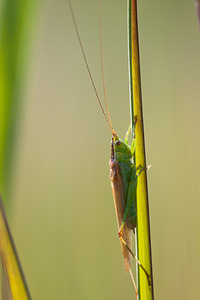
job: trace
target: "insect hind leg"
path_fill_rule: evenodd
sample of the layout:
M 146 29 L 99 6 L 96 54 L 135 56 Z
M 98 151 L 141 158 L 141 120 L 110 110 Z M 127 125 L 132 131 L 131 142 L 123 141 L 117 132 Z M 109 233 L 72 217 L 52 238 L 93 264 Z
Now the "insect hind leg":
M 142 172 L 143 171 L 149 168 L 150 166 L 144 168 L 140 168 L 139 172 L 135 174 L 135 172 L 137 171 L 133 170 L 133 178 L 130 183 L 129 186 L 127 203 L 124 215 L 123 220 L 119 229 L 118 234 L 119 237 L 121 241 L 125 246 L 141 268 L 144 272 L 147 278 L 149 288 L 150 286 L 151 288 L 151 276 L 143 266 L 141 263 L 132 251 L 128 244 L 126 242 L 123 237 L 123 231 L 127 216 L 130 209 L 131 205 L 136 198 L 134 197 L 136 197 L 135 192 L 136 194 L 137 180 L 138 178 Z
M 151 275 L 149 274 L 141 263 L 135 255 L 127 244 L 125 240 L 122 237 L 122 232 L 121 232 L 119 233 L 118 234 L 118 235 L 121 241 L 126 247 L 131 254 L 132 256 L 144 272 L 147 278 L 149 288 L 151 288 Z M 135 282 L 132 284 L 135 286 L 134 284 Z M 131 274 L 132 276 L 132 273 Z M 136 294 L 137 296 L 137 293 Z
M 135 290 L 136 296 L 136 300 L 138 300 L 138 291 L 133 275 L 131 270 L 130 268 L 129 272 L 131 279 L 133 285 Z

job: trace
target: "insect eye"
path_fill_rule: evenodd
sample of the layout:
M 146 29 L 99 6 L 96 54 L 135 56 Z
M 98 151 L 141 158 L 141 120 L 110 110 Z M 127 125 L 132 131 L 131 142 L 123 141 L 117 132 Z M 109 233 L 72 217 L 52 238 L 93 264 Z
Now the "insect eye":
M 116 146 L 117 144 L 117 146 L 121 145 L 121 143 L 118 139 L 115 143 Z

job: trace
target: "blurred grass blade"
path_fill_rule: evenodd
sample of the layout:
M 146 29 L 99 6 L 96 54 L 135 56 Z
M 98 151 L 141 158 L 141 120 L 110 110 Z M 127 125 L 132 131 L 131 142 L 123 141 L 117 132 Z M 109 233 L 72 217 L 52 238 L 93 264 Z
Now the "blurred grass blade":
M 200 26 L 200 0 L 195 0 L 195 3 L 197 15 L 199 24 L 199 28 Z
M 128 0 L 128 38 L 129 60 L 130 96 L 130 106 L 132 127 L 134 122 L 134 118 L 137 118 L 135 129 L 136 144 L 135 153 L 135 158 L 136 168 L 146 166 L 143 121 L 142 107 L 141 84 L 140 74 L 139 51 L 138 37 L 137 16 L 137 0 Z M 151 276 L 151 281 L 152 285 L 150 288 L 149 286 L 144 272 L 137 268 L 138 298 L 141 300 L 151 300 L 154 298 L 153 291 L 152 264 L 151 259 L 150 229 L 148 205 L 147 182 L 146 171 L 141 173 L 141 175 L 138 181 L 137 190 L 137 216 L 136 239 L 136 247 L 137 257 Z
M 13 300 L 27 300 L 31 299 L 20 264 L 14 244 L 10 231 L 6 218 L 2 199 L 0 194 L 0 254 L 4 272 L 5 276 L 8 281 L 8 285 L 9 285 L 12 297 Z
M 12 163 L 14 139 L 17 131 L 19 113 L 20 109 L 22 92 L 26 77 L 24 76 L 26 59 L 27 47 L 30 40 L 31 16 L 34 12 L 34 3 L 30 0 L 3 0 L 0 6 L 0 87 L 0 189 L 7 201 L 7 195 L 9 190 L 8 185 L 10 177 L 10 172 Z

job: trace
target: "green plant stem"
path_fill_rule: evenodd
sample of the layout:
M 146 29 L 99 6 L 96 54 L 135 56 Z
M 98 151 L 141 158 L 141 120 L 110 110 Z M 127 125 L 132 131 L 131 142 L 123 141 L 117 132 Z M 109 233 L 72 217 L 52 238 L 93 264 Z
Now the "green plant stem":
M 138 33 L 137 16 L 137 0 L 128 0 L 128 38 L 129 60 L 130 95 L 130 109 L 132 128 L 135 119 L 137 119 L 135 127 L 136 146 L 135 151 L 135 163 L 137 168 L 146 166 L 143 122 L 142 105 L 140 70 L 139 55 Z M 136 240 L 136 253 L 139 260 L 151 276 L 151 287 L 148 286 L 148 282 L 145 274 L 137 265 L 138 300 L 150 300 L 154 298 L 153 291 L 152 263 L 151 258 L 150 228 L 148 199 L 147 184 L 146 171 L 141 173 L 141 175 L 138 181 L 137 190 L 137 217 Z
M 1 9 L 0 32 L 0 190 L 4 197 L 4 201 L 8 199 L 9 190 L 10 190 L 9 186 L 15 142 L 15 137 L 18 130 L 19 118 L 22 106 L 22 92 L 25 85 L 26 78 L 25 74 L 26 68 L 27 49 L 32 31 L 32 17 L 34 13 L 34 9 L 37 1 L 33 3 L 31 0 L 4 0 Z

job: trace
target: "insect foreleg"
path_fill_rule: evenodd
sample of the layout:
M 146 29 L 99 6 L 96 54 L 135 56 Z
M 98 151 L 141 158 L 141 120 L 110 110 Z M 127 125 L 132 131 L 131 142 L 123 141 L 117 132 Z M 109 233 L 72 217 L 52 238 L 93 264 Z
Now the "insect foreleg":
M 139 177 L 142 172 L 142 171 L 147 170 L 152 166 L 150 165 L 146 167 L 140 169 L 138 173 L 136 174 L 137 178 Z

